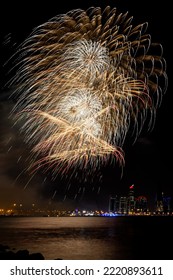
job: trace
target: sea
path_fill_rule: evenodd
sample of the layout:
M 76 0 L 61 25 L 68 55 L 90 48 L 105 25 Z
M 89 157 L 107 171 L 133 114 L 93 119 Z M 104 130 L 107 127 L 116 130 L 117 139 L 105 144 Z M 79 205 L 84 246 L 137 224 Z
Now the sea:
M 9 246 L 12 250 L 22 250 L 26 249 L 31 253 L 41 253 L 46 260 L 62 259 L 65 260 L 166 260 L 173 259 L 172 255 L 173 251 L 173 216 L 119 216 L 115 217 L 0 217 L 0 244 Z

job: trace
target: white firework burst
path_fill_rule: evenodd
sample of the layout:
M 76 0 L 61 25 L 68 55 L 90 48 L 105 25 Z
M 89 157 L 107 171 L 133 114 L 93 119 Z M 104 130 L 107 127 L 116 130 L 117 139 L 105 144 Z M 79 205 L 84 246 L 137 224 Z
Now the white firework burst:
M 98 75 L 109 69 L 110 65 L 110 59 L 109 55 L 108 50 L 106 47 L 102 46 L 100 42 L 95 41 L 91 40 L 81 39 L 71 43 L 66 46 L 66 50 L 63 54 L 63 67 L 69 70 L 69 68 L 76 71 L 80 73 L 82 71 L 84 72 L 87 77 L 88 75 L 93 79 Z

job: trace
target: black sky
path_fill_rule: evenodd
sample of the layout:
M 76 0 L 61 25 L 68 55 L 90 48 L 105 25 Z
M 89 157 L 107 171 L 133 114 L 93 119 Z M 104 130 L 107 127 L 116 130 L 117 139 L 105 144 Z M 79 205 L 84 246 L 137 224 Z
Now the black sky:
M 171 6 L 170 1 L 166 0 L 163 2 L 147 0 L 146 1 L 128 0 L 101 1 L 82 1 L 79 5 L 77 1 L 65 1 L 60 4 L 59 1 L 38 1 L 34 3 L 30 1 L 10 3 L 10 1 L 1 1 L 0 16 L 0 45 L 1 51 L 0 64 L 1 78 L 0 84 L 1 88 L 0 107 L 1 112 L 0 125 L 1 132 L 0 139 L 0 207 L 7 202 L 20 201 L 24 200 L 30 202 L 37 201 L 41 204 L 51 201 L 53 196 L 53 203 L 57 201 L 62 208 L 66 205 L 96 207 L 103 208 L 107 206 L 107 199 L 110 194 L 126 194 L 130 185 L 134 184 L 137 195 L 143 194 L 149 197 L 153 200 L 157 191 L 163 191 L 168 194 L 173 194 L 172 171 L 172 153 L 173 149 L 172 140 L 173 140 L 172 133 L 172 86 L 171 75 L 172 57 L 171 53 L 172 49 L 171 44 L 172 37 L 171 18 Z M 86 182 L 82 183 L 86 190 L 83 196 L 80 190 L 80 195 L 73 199 L 78 191 L 78 181 L 73 181 L 72 186 L 66 194 L 66 181 L 51 181 L 49 174 L 44 182 L 45 175 L 39 174 L 27 184 L 31 176 L 22 173 L 23 169 L 27 167 L 28 148 L 23 142 L 16 128 L 12 128 L 12 122 L 8 119 L 8 115 L 13 105 L 13 101 L 9 100 L 6 94 L 6 90 L 5 83 L 8 79 L 7 73 L 8 67 L 3 66 L 4 63 L 14 51 L 16 46 L 24 40 L 29 35 L 33 28 L 45 22 L 56 15 L 67 12 L 72 9 L 79 8 L 86 9 L 91 6 L 99 6 L 103 8 L 108 5 L 112 7 L 117 7 L 120 12 L 124 12 L 129 11 L 129 15 L 134 17 L 134 25 L 148 21 L 149 26 L 148 31 L 152 37 L 152 41 L 158 42 L 162 44 L 164 52 L 164 56 L 167 62 L 167 71 L 169 80 L 168 89 L 164 97 L 161 105 L 157 112 L 156 123 L 152 132 L 148 133 L 146 131 L 142 132 L 135 144 L 129 142 L 125 149 L 125 165 L 121 178 L 121 170 L 118 166 L 104 167 L 101 171 L 102 181 L 97 182 L 97 177 L 92 180 L 95 182 Z M 22 174 L 16 181 L 17 175 Z

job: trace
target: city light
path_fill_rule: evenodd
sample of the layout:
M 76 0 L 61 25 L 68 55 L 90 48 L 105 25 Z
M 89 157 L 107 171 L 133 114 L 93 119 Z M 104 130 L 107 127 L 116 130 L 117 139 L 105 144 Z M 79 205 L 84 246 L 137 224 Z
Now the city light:
M 13 203 L 11 207 L 10 205 L 6 208 L 0 207 L 0 216 L 21 216 L 30 217 L 34 216 L 39 217 L 67 217 L 65 216 L 72 217 L 107 217 L 130 216 L 149 216 L 153 215 L 164 216 L 169 216 L 173 215 L 173 198 L 164 194 L 163 192 L 157 194 L 157 198 L 155 202 L 155 207 L 153 211 L 149 208 L 149 199 L 144 195 L 135 195 L 135 189 L 134 184 L 129 187 L 129 190 L 126 196 L 119 195 L 111 196 L 109 197 L 108 206 L 107 210 L 99 209 L 92 210 L 87 208 L 83 209 L 60 210 L 56 207 L 52 208 L 48 206 L 44 208 L 40 208 L 37 204 L 33 203 L 29 206 L 26 207 L 25 201 L 19 204 Z

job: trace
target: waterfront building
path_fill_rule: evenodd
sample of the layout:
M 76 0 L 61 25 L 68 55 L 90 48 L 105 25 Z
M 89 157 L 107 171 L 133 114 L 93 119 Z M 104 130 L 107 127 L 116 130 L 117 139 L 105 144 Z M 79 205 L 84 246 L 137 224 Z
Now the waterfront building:
M 135 208 L 136 213 L 147 213 L 148 211 L 148 202 L 146 197 L 141 195 L 140 197 L 139 195 L 136 199 L 136 203 Z
M 167 214 L 171 212 L 172 212 L 173 208 L 172 210 L 172 200 L 171 196 L 169 196 L 165 195 L 162 191 L 162 193 L 158 193 L 157 195 L 156 206 L 156 213 L 161 214 Z
M 119 213 L 122 214 L 127 214 L 128 210 L 128 208 L 127 210 L 128 200 L 126 196 L 121 196 L 119 200 Z
M 117 195 L 114 197 L 110 197 L 109 202 L 109 213 L 118 213 L 119 209 L 119 199 Z
M 128 214 L 133 214 L 135 211 L 135 202 L 134 189 L 134 185 L 131 185 L 129 188 L 128 199 L 127 206 L 127 210 Z

